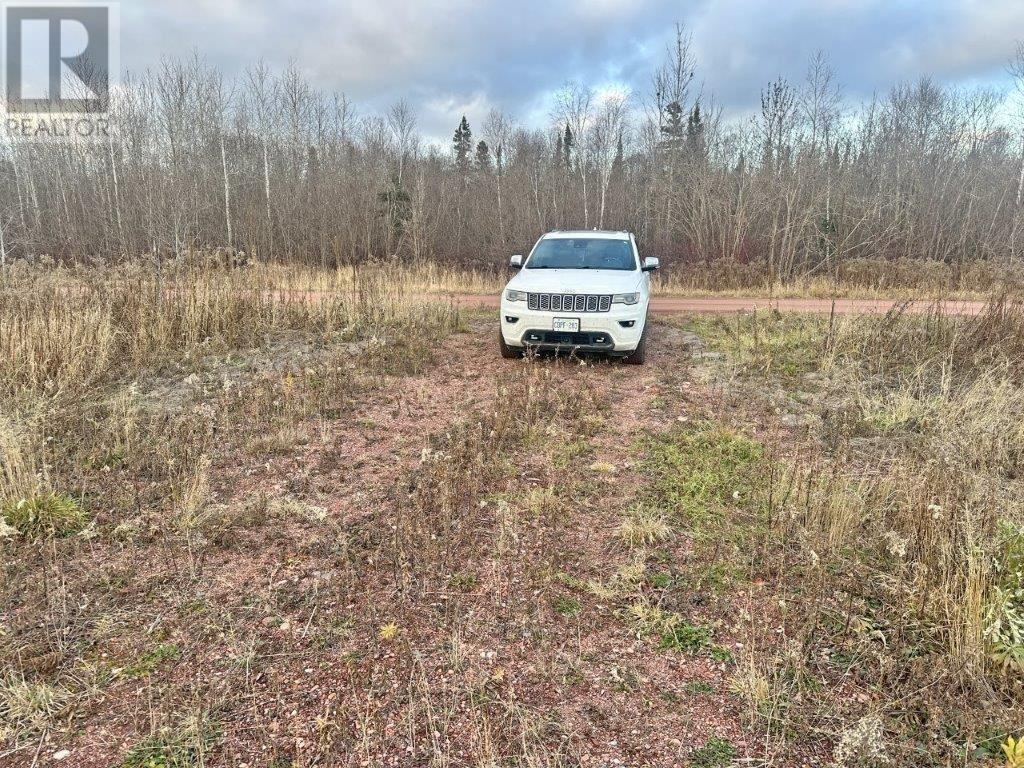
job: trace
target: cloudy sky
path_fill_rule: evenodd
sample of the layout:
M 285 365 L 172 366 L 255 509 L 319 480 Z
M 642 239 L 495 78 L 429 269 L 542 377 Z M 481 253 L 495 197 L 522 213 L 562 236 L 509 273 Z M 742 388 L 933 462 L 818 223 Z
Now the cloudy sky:
M 779 74 L 799 81 L 814 50 L 827 52 L 848 101 L 857 102 L 898 82 L 928 74 L 945 83 L 1007 85 L 1004 66 L 1018 38 L 1024 39 L 1024 0 L 518 0 L 338 0 L 334 2 L 262 0 L 128 0 L 121 2 L 121 67 L 141 70 L 157 63 L 161 55 L 189 55 L 193 49 L 232 76 L 260 57 L 277 68 L 293 58 L 316 86 L 345 92 L 363 111 L 371 111 L 404 97 L 416 108 L 421 128 L 429 136 L 449 135 L 463 112 L 477 124 L 491 107 L 501 107 L 522 122 L 540 125 L 546 121 L 551 93 L 570 79 L 598 88 L 629 88 L 639 98 L 649 93 L 651 76 L 673 35 L 673 23 L 682 21 L 691 35 L 698 66 L 697 78 L 729 115 L 743 115 L 756 109 L 761 87 Z

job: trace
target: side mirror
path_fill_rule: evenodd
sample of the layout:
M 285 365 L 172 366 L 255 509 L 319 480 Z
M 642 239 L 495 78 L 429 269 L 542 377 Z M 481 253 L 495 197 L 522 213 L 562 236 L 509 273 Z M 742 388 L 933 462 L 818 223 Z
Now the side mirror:
M 660 268 L 660 262 L 658 258 L 654 257 L 646 257 L 643 262 L 642 271 L 647 272 L 652 272 Z
M 523 261 L 522 255 L 513 255 L 510 259 L 509 266 L 512 268 L 518 269 L 522 267 Z

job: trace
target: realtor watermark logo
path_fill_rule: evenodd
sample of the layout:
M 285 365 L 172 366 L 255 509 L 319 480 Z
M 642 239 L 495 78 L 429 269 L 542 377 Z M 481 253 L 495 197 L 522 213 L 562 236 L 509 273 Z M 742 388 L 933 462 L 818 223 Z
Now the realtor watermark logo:
M 105 139 L 110 135 L 109 108 L 111 92 L 119 72 L 119 11 L 117 3 L 79 2 L 33 2 L 3 5 L 4 126 L 9 137 L 16 140 L 73 142 Z

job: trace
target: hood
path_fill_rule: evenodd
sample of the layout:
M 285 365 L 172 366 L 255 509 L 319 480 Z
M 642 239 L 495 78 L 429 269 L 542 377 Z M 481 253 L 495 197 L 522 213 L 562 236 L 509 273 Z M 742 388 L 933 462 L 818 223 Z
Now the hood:
M 621 270 L 531 269 L 523 268 L 508 283 L 506 287 L 522 291 L 540 293 L 552 293 L 603 294 L 626 293 L 638 291 L 642 276 L 642 272 Z

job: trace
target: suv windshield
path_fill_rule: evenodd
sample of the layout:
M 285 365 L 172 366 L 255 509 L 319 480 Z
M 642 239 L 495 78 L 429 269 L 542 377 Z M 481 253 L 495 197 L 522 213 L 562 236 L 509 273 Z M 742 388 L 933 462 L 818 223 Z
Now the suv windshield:
M 636 270 L 636 264 L 630 242 L 624 239 L 594 238 L 548 238 L 540 241 L 535 248 L 526 265 L 526 269 L 593 269 L 616 270 Z

